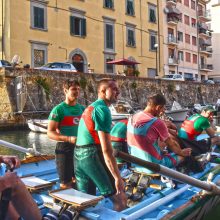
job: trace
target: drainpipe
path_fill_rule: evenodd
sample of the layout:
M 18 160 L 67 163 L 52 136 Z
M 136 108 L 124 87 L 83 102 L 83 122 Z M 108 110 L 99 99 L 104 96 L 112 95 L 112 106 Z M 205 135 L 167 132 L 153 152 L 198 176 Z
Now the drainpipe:
M 141 5 L 142 1 L 141 0 L 139 1 L 140 7 L 139 5 L 140 9 L 140 30 L 141 34 L 140 32 L 141 36 L 140 35 L 141 39 L 141 43 L 140 41 L 141 45 L 141 58 L 143 54 L 142 41 L 142 12 L 141 7 L 142 3 Z
M 158 23 L 157 21 L 158 27 L 157 26 L 158 30 L 158 33 L 157 31 L 158 35 L 158 50 L 159 48 L 158 53 L 158 59 L 159 65 L 158 72 L 159 74 L 161 70 L 160 59 L 161 56 L 160 55 L 161 48 L 160 41 L 160 21 L 159 17 L 160 19 L 159 12 L 159 7 L 160 9 L 159 5 L 159 1 L 161 0 L 157 0 L 157 15 Z
M 3 22 L 4 18 L 4 0 L 2 0 L 2 26 L 1 30 L 2 34 L 1 32 L 2 38 L 2 43 L 1 41 L 2 45 L 2 58 L 3 60 L 4 52 L 4 48 L 3 35 L 3 31 L 4 27 L 3 29 L 4 20 Z
M 199 78 L 201 82 L 200 64 L 200 51 L 199 47 L 200 49 L 199 40 L 199 35 L 198 20 L 198 0 L 196 2 L 196 11 L 197 25 L 196 30 L 197 28 L 197 47 L 198 61 L 197 59 L 198 65 L 197 64 L 198 68 L 198 80 Z

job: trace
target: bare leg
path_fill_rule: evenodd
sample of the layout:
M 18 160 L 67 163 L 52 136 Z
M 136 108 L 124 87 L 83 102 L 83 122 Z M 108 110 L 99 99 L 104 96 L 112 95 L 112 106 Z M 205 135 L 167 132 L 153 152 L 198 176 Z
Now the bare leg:
M 127 209 L 127 200 L 126 196 L 124 192 L 121 193 L 116 195 L 116 194 L 110 197 L 110 198 L 112 201 L 114 205 L 114 210 L 117 211 L 121 211 L 125 209 L 126 207 Z
M 9 205 L 8 210 L 6 217 L 6 220 L 11 220 L 16 219 L 17 220 L 20 216 L 19 215 L 11 203 L 10 201 Z
M 26 220 L 30 219 L 31 220 L 41 220 L 42 217 L 41 216 L 40 210 L 38 209 L 37 205 L 33 199 L 32 199 L 31 195 L 27 190 L 25 186 L 20 179 L 19 179 L 15 186 L 12 190 L 12 200 L 11 200 L 14 207 L 18 214 Z

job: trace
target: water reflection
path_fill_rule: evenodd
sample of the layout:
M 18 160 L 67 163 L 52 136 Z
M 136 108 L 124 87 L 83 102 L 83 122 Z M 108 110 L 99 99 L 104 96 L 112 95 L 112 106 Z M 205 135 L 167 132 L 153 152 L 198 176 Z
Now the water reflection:
M 27 148 L 32 148 L 34 144 L 39 152 L 46 154 L 54 154 L 54 153 L 56 142 L 49 139 L 46 134 L 36 133 L 32 132 L 28 130 L 18 130 L 14 131 L 1 131 L 0 134 L 0 139 L 3 140 L 7 141 L 20 146 Z M 24 154 L 17 151 L 0 146 L 0 154 L 2 155 L 11 154 L 20 156 L 18 157 L 20 158 L 24 158 Z

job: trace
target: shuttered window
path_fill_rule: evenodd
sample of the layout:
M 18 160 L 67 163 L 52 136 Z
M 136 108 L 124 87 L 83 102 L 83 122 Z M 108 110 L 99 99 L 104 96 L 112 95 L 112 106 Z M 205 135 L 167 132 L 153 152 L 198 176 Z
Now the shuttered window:
M 135 37 L 134 30 L 130 29 L 128 29 L 127 32 L 127 45 L 129 46 L 133 46 L 133 48 L 136 44 L 135 41 Z
M 134 14 L 134 1 L 132 0 L 127 0 L 126 10 L 126 14 L 133 16 L 134 16 L 135 12 Z
M 156 19 L 157 21 L 156 16 L 156 6 L 151 4 L 148 4 L 148 10 L 149 18 L 149 22 L 156 23 Z
M 150 33 L 150 50 L 156 51 L 154 50 L 156 50 L 155 45 L 157 43 L 156 38 L 156 33 Z
M 185 58 L 186 62 L 191 62 L 191 54 L 187 52 L 185 54 Z
M 104 7 L 106 8 L 113 9 L 114 8 L 113 1 L 114 0 L 104 0 Z
M 86 36 L 86 19 L 74 16 L 70 16 L 70 31 L 71 35 L 81 36 L 83 36 L 81 37 Z
M 114 49 L 114 45 L 113 38 L 114 40 L 113 29 L 113 25 L 110 24 L 106 24 L 106 28 L 105 29 L 106 33 L 105 34 L 106 38 L 105 40 L 106 44 L 106 48 L 109 49 Z
M 189 34 L 185 34 L 185 43 L 191 44 L 190 43 L 190 35 Z
M 45 28 L 44 21 L 44 8 L 36 7 L 34 5 L 33 9 L 34 17 L 34 28 L 39 28 L 43 29 Z
M 197 56 L 196 54 L 195 54 L 193 54 L 193 63 L 196 64 L 197 64 L 197 59 L 198 61 Z

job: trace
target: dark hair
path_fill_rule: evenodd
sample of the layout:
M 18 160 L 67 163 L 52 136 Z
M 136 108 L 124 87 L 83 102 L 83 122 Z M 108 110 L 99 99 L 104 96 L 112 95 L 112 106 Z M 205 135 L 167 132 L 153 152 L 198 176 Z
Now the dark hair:
M 111 83 L 113 81 L 114 83 L 115 79 L 109 78 L 104 78 L 99 81 L 98 82 L 98 92 L 100 88 L 100 87 L 104 85 L 108 86 L 110 81 Z
M 161 94 L 157 94 L 155 95 L 154 95 L 148 98 L 147 104 L 155 106 L 159 105 L 163 106 L 166 105 L 166 101 L 165 97 Z
M 63 88 L 68 89 L 72 86 L 80 86 L 80 82 L 79 84 L 78 80 L 74 80 L 68 79 L 69 80 L 65 80 L 65 82 L 63 84 Z

